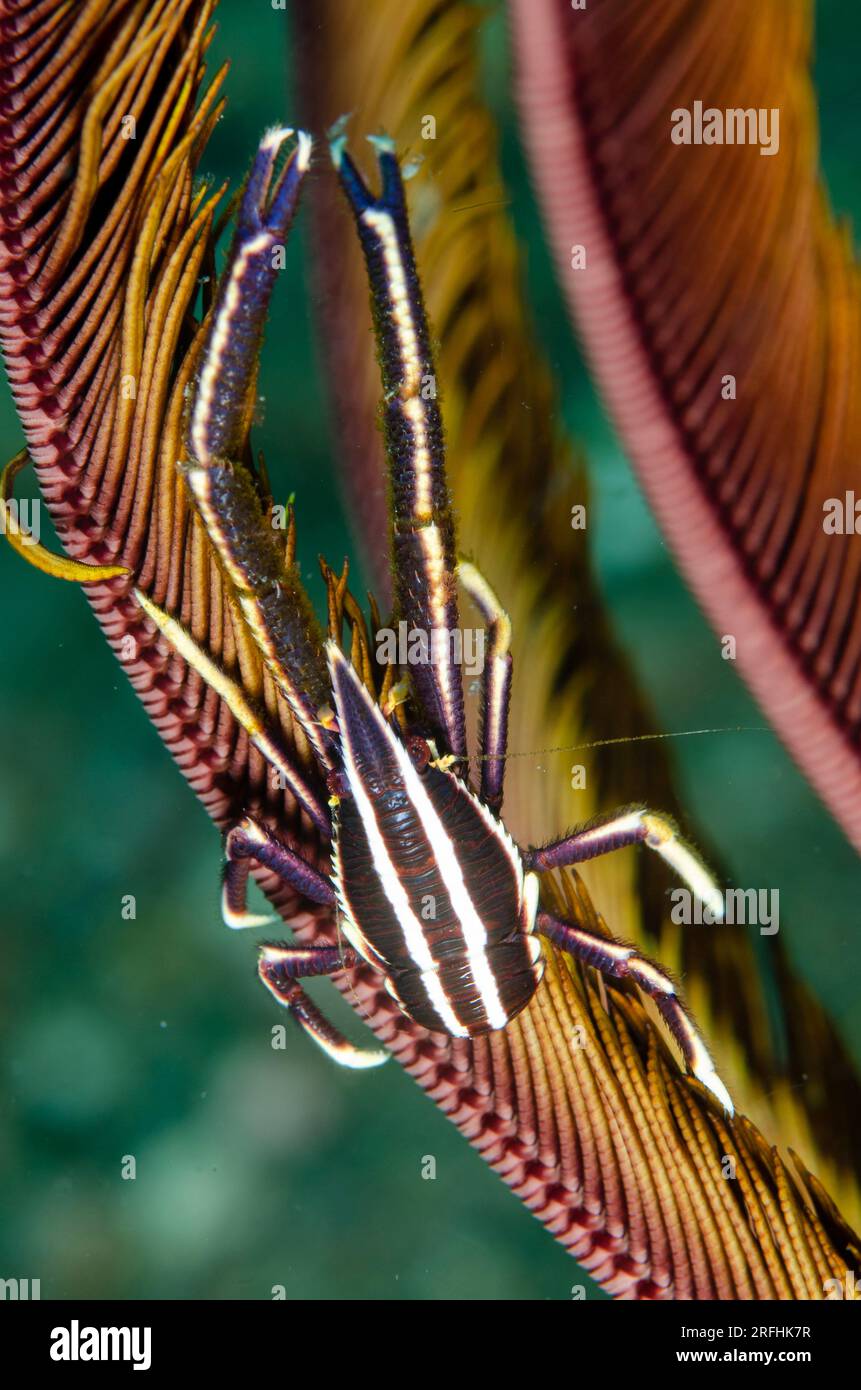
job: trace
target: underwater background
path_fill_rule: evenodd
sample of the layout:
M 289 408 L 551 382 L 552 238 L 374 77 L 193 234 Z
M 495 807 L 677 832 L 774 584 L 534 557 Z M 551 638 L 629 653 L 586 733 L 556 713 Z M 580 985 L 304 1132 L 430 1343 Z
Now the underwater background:
M 360 1075 L 336 1069 L 296 1031 L 284 1052 L 271 1050 L 269 1029 L 281 1020 L 256 979 L 252 936 L 226 931 L 219 916 L 220 838 L 175 769 L 104 642 L 80 590 L 39 575 L 5 547 L 0 549 L 0 942 L 0 1278 L 40 1279 L 43 1298 L 269 1298 L 277 1285 L 291 1298 L 570 1298 L 573 1284 L 603 1298 L 396 1065 Z M 859 861 L 769 730 L 680 580 L 575 348 L 555 284 L 516 134 L 504 11 L 494 4 L 483 26 L 487 99 L 496 113 L 534 321 L 558 380 L 564 420 L 586 454 L 593 491 L 590 526 L 596 569 L 619 637 L 654 708 L 656 729 L 742 728 L 746 731 L 678 739 L 672 746 L 682 803 L 728 867 L 732 882 L 779 888 L 782 942 L 861 1061 Z M 308 222 L 299 213 L 264 347 L 257 446 L 263 447 L 277 500 L 296 492 L 300 559 L 313 593 L 321 600 L 317 553 L 336 563 L 352 549 L 340 503 L 308 285 Z M 264 126 L 293 116 L 286 49 L 272 41 L 285 16 L 223 0 L 209 70 L 230 56 L 229 103 L 201 170 L 237 185 Z M 819 0 L 816 66 L 825 175 L 833 205 L 857 227 L 861 223 L 859 45 L 861 12 L 853 0 Z M 0 408 L 3 461 L 21 448 L 22 436 L 4 383 Z M 355 1038 L 362 1029 L 325 981 L 310 990 Z M 136 1159 L 136 1180 L 121 1177 L 125 1157 Z M 420 1176 L 427 1156 L 436 1159 L 435 1181 Z M 123 898 L 135 895 L 136 917 L 124 919 Z M 768 970 L 767 939 L 757 938 L 764 972 Z M 321 154 L 315 178 L 330 176 Z

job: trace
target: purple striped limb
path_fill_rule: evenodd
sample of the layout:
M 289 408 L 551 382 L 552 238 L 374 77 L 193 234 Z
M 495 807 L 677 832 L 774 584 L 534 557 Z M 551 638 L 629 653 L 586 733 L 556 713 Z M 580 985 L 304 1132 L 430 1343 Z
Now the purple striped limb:
M 685 1006 L 678 996 L 674 982 L 659 965 L 638 953 L 635 947 L 591 933 L 539 909 L 535 929 L 555 945 L 583 963 L 599 970 L 602 974 L 619 979 L 629 979 L 651 998 L 681 1051 L 688 1069 L 716 1098 L 730 1116 L 734 1115 L 734 1106 L 726 1087 L 717 1074 L 712 1059 Z
M 298 132 L 296 145 L 276 179 L 274 168 L 283 145 L 294 133 L 290 128 L 268 130 L 260 145 L 243 193 L 227 267 L 220 280 L 204 345 L 189 421 L 190 457 L 201 467 L 240 457 L 245 448 L 254 403 L 260 352 L 270 300 L 281 267 L 281 255 L 298 203 L 302 183 L 310 163 L 312 140 L 305 132 Z
M 318 761 L 327 769 L 333 767 L 331 738 L 316 716 L 327 697 L 321 630 L 295 568 L 286 563 L 284 547 L 269 523 L 257 479 L 243 464 L 255 399 L 260 349 L 272 291 L 282 263 L 284 245 L 310 159 L 312 139 L 303 132 L 279 175 L 274 174 L 281 147 L 294 132 L 280 128 L 268 132 L 261 143 L 244 192 L 227 267 L 220 280 L 193 393 L 187 438 L 189 461 L 183 470 L 189 490 L 258 648 Z
M 134 596 L 143 611 L 178 653 L 224 701 L 230 711 L 271 766 L 280 773 L 287 788 L 326 838 L 331 834 L 331 820 L 326 807 L 295 765 L 280 739 L 267 725 L 264 718 L 246 695 L 241 685 L 224 671 L 177 620 L 163 610 L 140 590 L 134 589 Z
M 327 945 L 304 947 L 267 943 L 260 948 L 258 971 L 261 980 L 279 1004 L 287 1009 L 303 1029 L 329 1057 L 341 1065 L 353 1069 L 365 1069 L 378 1066 L 388 1059 L 389 1054 L 382 1050 L 360 1049 L 351 1044 L 337 1028 L 330 1023 L 305 993 L 298 981 L 311 976 L 332 975 L 343 969 L 352 969 L 361 963 L 358 954 L 349 947 L 340 948 Z
M 442 423 L 426 314 L 410 234 L 402 179 L 392 140 L 382 136 L 370 138 L 378 157 L 381 185 L 378 197 L 371 193 L 345 148 L 345 137 L 339 133 L 330 143 L 331 156 L 354 215 L 367 266 L 373 305 L 373 317 L 382 376 L 384 433 L 391 483 L 393 568 L 397 617 L 425 635 L 435 654 L 433 661 L 410 668 L 414 687 L 435 738 L 449 753 L 462 758 L 466 749 L 462 684 L 451 648 L 451 637 L 459 628 L 455 580 L 456 562 L 453 518 L 446 479 Z
M 248 911 L 246 898 L 250 861 L 268 867 L 305 898 L 322 905 L 332 906 L 335 902 L 335 894 L 331 882 L 262 823 L 249 815 L 228 831 L 225 840 L 225 864 L 222 893 L 222 914 L 226 925 L 233 929 L 257 928 L 279 919 L 269 915 L 258 915 Z
M 503 798 L 512 672 L 512 659 L 510 651 L 511 631 L 510 620 L 491 587 L 476 567 L 462 560 L 458 567 L 458 578 L 481 614 L 487 626 L 489 641 L 482 687 L 480 742 L 481 756 L 481 798 L 498 814 Z
M 658 853 L 712 914 L 715 921 L 722 921 L 725 911 L 723 894 L 697 852 L 680 837 L 672 821 L 667 817 L 637 806 L 597 819 L 577 832 L 540 848 L 529 849 L 523 854 L 526 866 L 540 872 L 571 866 L 628 846 L 641 843 Z

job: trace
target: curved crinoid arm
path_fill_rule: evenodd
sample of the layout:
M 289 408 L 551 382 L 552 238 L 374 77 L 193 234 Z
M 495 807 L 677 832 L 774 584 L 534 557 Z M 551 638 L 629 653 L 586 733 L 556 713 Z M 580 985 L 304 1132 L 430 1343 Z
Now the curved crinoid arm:
M 373 318 L 384 390 L 382 411 L 389 476 L 395 618 L 427 644 L 427 656 L 411 667 L 412 678 L 432 733 L 449 753 L 461 758 L 466 751 L 462 686 L 450 639 L 460 628 L 455 580 L 456 556 L 454 529 L 444 463 L 443 427 L 427 318 L 408 225 L 403 179 L 393 143 L 387 136 L 372 136 L 382 185 L 378 196 L 371 193 L 346 148 L 346 138 L 339 127 L 330 144 L 331 156 L 355 217 L 370 280 Z
M 217 695 L 273 770 L 283 777 L 285 785 L 322 834 L 329 835 L 330 823 L 324 804 L 310 783 L 301 776 L 279 738 L 267 725 L 265 719 L 248 698 L 239 680 L 230 677 L 180 623 L 158 607 L 141 590 L 135 590 L 135 597 L 142 610 L 180 658 L 205 681 L 209 689 Z
M 535 180 L 556 257 L 559 283 L 575 315 L 602 387 L 662 528 L 693 590 L 718 634 L 734 635 L 739 669 L 794 757 L 857 848 L 861 851 L 861 550 L 841 517 L 856 484 L 861 418 L 856 382 L 861 341 L 861 297 L 854 251 L 825 204 L 818 166 L 810 66 L 812 3 L 777 0 L 727 6 L 723 0 L 672 0 L 647 8 L 637 0 L 609 0 L 574 10 L 567 0 L 511 0 L 520 103 Z
M 559 430 L 557 401 L 519 293 L 523 272 L 507 212 L 494 126 L 479 93 L 479 10 L 456 0 L 379 0 L 372 28 L 361 0 L 328 0 L 309 14 L 297 8 L 301 119 L 319 130 L 350 109 L 353 130 L 390 130 L 400 150 L 424 150 L 426 163 L 408 187 L 416 258 L 434 331 L 446 419 L 447 467 L 462 548 L 481 570 L 509 614 L 515 670 L 506 779 L 506 821 L 521 844 L 547 842 L 568 827 L 642 799 L 671 813 L 689 835 L 692 806 L 681 814 L 660 744 L 622 741 L 655 727 L 611 638 L 590 567 L 585 533 L 571 528 L 571 506 L 589 500 L 582 468 Z M 829 1224 L 821 1186 L 806 1175 L 797 1185 L 785 1160 L 744 1117 L 727 1128 L 699 1089 L 663 1066 L 663 1044 L 639 1002 L 620 984 L 601 994 L 594 971 L 573 967 L 549 947 L 545 981 L 531 1006 L 489 1043 L 452 1046 L 446 1069 L 402 1058 L 508 1183 L 606 1287 L 625 1297 L 820 1297 L 806 1250 L 770 1225 L 796 1212 L 807 1232 L 827 1230 L 828 1254 L 814 1235 L 815 1264 L 858 1260 L 855 1238 Z M 590 893 L 614 930 L 677 974 L 736 1102 L 764 1129 L 803 1154 L 852 1215 L 858 1212 L 858 1128 L 833 1123 L 834 1086 L 858 1096 L 858 1078 L 832 1024 L 786 962 L 777 937 L 768 942 L 778 963 L 789 1058 L 782 1056 L 767 1023 L 769 1007 L 749 939 L 731 929 L 680 928 L 666 915 L 668 872 L 652 854 L 625 852 L 584 863 L 580 877 L 543 875 L 544 906 L 589 931 L 604 931 Z M 371 415 L 379 384 L 360 326 L 367 324 L 365 270 L 339 215 L 337 191 L 322 182 L 310 192 L 324 328 L 346 489 L 381 587 L 378 538 L 386 520 L 386 468 Z M 725 1183 L 714 1166 L 717 1151 L 732 1156 L 740 1182 Z M 468 716 L 481 693 L 478 681 L 466 683 Z M 619 740 L 607 748 L 567 751 L 595 739 Z
M 0 513 L 3 519 L 3 534 L 14 550 L 36 568 L 53 577 L 76 583 L 96 583 L 128 575 L 129 571 L 123 566 L 79 562 L 53 552 L 41 544 L 34 532 L 21 523 L 14 495 L 15 478 L 29 463 L 29 454 L 26 448 L 12 458 L 0 474 Z
M 212 225 L 219 195 L 195 180 L 195 166 L 221 110 L 218 97 L 224 69 L 201 96 L 214 5 L 208 0 L 140 6 L 92 1 L 75 7 L 48 3 L 35 12 L 0 3 L 4 53 L 0 139 L 5 176 L 0 207 L 0 328 L 5 364 L 39 482 L 67 556 L 87 570 L 43 566 L 81 582 L 117 656 L 173 755 L 216 820 L 225 825 L 249 809 L 311 838 L 313 854 L 323 853 L 323 830 L 326 787 L 306 739 L 272 680 L 193 507 L 176 463 L 188 462 L 185 421 L 205 329 L 195 313 L 200 281 L 213 281 Z M 279 773 L 254 743 L 254 733 L 149 620 L 130 590 L 133 584 L 186 632 L 277 736 L 284 766 Z M 46 558 L 22 542 L 25 559 Z M 280 900 L 295 904 L 295 894 L 280 886 Z

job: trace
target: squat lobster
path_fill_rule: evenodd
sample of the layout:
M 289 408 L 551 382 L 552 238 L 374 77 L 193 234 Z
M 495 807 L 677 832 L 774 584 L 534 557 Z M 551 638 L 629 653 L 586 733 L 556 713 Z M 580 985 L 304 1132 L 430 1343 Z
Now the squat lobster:
M 538 875 L 641 842 L 661 855 L 719 920 L 723 897 L 704 865 L 667 819 L 638 806 L 620 810 L 542 848 L 518 848 L 500 820 L 512 675 L 509 618 L 476 567 L 458 559 L 445 473 L 442 422 L 434 388 L 433 356 L 408 225 L 402 177 L 391 140 L 374 136 L 382 189 L 373 195 L 350 158 L 340 130 L 330 140 L 331 156 L 357 225 L 368 270 L 384 393 L 383 414 L 390 478 L 395 614 L 411 628 L 443 640 L 458 629 L 457 581 L 470 595 L 486 623 L 488 648 L 481 693 L 481 777 L 477 792 L 468 783 L 463 688 L 447 640 L 433 642 L 436 660 L 410 667 L 409 694 L 397 709 L 380 707 L 336 642 L 324 640 L 299 579 L 265 518 L 253 474 L 240 463 L 256 381 L 257 357 L 275 277 L 273 250 L 284 242 L 310 161 L 312 139 L 302 131 L 279 174 L 275 164 L 292 131 L 277 128 L 262 140 L 244 193 L 229 262 L 218 288 L 190 405 L 185 480 L 249 630 L 333 794 L 327 806 L 244 693 L 178 622 L 136 589 L 140 606 L 181 654 L 221 696 L 333 849 L 329 878 L 259 820 L 247 815 L 226 834 L 223 913 L 231 927 L 259 926 L 267 920 L 247 912 L 245 897 L 250 860 L 270 868 L 306 899 L 337 911 L 348 946 L 267 944 L 260 948 L 259 975 L 272 994 L 329 1055 L 348 1067 L 374 1066 L 388 1055 L 352 1046 L 305 995 L 300 980 L 368 963 L 382 974 L 387 990 L 405 1014 L 430 1029 L 466 1039 L 504 1028 L 529 1003 L 543 975 L 542 937 L 610 977 L 628 978 L 653 999 L 691 1070 L 731 1114 L 732 1101 L 670 977 L 630 945 L 586 931 L 541 907 Z

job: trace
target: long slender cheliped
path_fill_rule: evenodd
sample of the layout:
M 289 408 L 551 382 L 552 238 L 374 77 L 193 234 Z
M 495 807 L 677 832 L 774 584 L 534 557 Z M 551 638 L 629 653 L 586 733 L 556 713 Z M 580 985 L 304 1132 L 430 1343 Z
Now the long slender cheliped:
M 284 546 L 271 526 L 261 525 L 262 502 L 252 474 L 242 461 L 255 402 L 259 357 L 270 298 L 283 261 L 284 246 L 311 157 L 312 138 L 302 131 L 279 176 L 275 176 L 277 158 L 292 129 L 273 129 L 262 140 L 242 198 L 227 271 L 219 287 L 203 349 L 188 430 L 189 462 L 185 469 L 188 486 L 261 652 L 317 758 L 332 768 L 331 738 L 316 716 L 328 697 L 322 653 L 322 634 L 297 571 L 285 563 Z
M 442 741 L 449 752 L 461 757 L 466 750 L 462 686 L 452 655 L 451 636 L 460 628 L 454 576 L 456 565 L 454 528 L 445 470 L 443 428 L 430 337 L 409 229 L 402 177 L 392 141 L 384 136 L 369 137 L 377 153 L 381 184 L 379 196 L 372 195 L 346 150 L 346 137 L 339 133 L 330 143 L 331 156 L 352 209 L 367 266 L 383 388 L 383 415 L 392 508 L 392 564 L 397 617 L 427 636 L 435 661 L 413 667 L 411 674 L 422 706 L 432 722 L 429 733 Z

